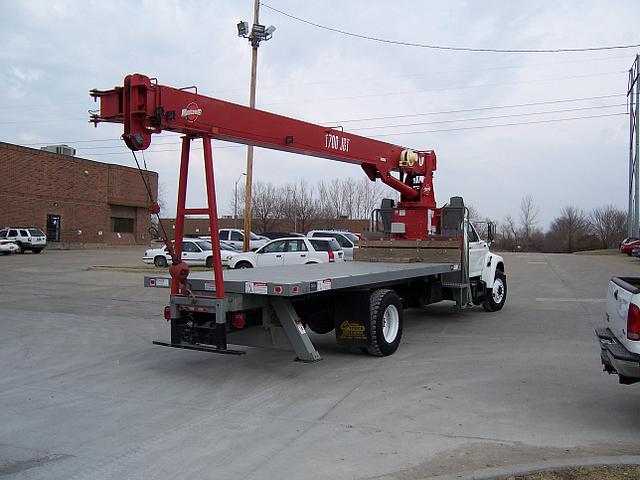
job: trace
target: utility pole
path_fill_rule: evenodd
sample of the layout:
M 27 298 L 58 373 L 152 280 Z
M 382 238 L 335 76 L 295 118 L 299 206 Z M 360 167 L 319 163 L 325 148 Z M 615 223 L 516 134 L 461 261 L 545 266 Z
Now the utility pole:
M 248 39 L 252 47 L 251 79 L 250 88 L 250 100 L 249 104 L 250 108 L 255 108 L 257 65 L 258 48 L 261 41 L 270 39 L 275 29 L 273 25 L 266 27 L 259 24 L 259 14 L 260 4 L 259 0 L 254 0 L 254 11 L 253 24 L 250 32 L 247 22 L 241 22 L 237 24 L 238 32 L 238 36 Z M 250 251 L 250 239 L 252 212 L 251 211 L 252 186 L 253 160 L 253 146 L 249 145 L 247 149 L 246 176 L 245 202 L 244 217 L 244 230 L 243 251 Z
M 640 139 L 640 83 L 639 79 L 640 73 L 640 55 L 636 55 L 635 60 L 629 72 L 628 91 L 627 96 L 630 109 L 629 114 L 630 120 L 629 154 L 628 205 L 627 224 L 629 237 L 640 237 L 640 231 L 639 225 L 640 215 L 640 167 L 639 163 Z

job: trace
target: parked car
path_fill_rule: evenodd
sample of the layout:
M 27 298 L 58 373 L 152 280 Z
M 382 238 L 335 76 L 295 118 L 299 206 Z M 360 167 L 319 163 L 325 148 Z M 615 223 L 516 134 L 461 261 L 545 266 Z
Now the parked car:
M 18 253 L 23 253 L 28 250 L 30 250 L 36 254 L 40 253 L 46 246 L 47 242 L 46 235 L 40 229 L 32 227 L 7 227 L 0 230 L 0 239 L 13 241 L 18 247 Z
M 190 266 L 202 266 L 213 267 L 213 258 L 212 245 L 210 241 L 202 239 L 198 239 L 184 238 L 182 246 L 182 260 Z M 171 258 L 165 246 L 158 248 L 146 250 L 142 260 L 148 264 L 153 264 L 158 267 L 166 267 L 171 262 Z M 221 241 L 221 255 L 222 265 L 226 266 L 233 257 L 240 254 L 238 251 L 226 249 L 224 244 Z
M 632 257 L 640 257 L 640 248 L 638 247 L 636 247 L 632 249 L 631 254 Z
M 631 240 L 629 239 L 625 239 L 625 242 L 622 243 L 620 247 L 620 252 L 624 254 L 631 255 L 634 248 L 640 248 L 640 239 L 635 239 Z
M 254 252 L 246 252 L 232 258 L 229 262 L 229 267 L 238 269 L 270 266 L 340 262 L 344 262 L 344 253 L 336 240 L 332 238 L 321 238 L 289 237 L 280 239 L 272 240 Z
M 243 249 L 244 233 L 242 229 L 220 229 L 219 234 L 220 240 L 229 242 L 234 245 L 239 249 Z M 266 244 L 269 240 L 268 238 L 259 236 L 252 232 L 250 232 L 250 250 L 252 251 L 256 250 Z
M 271 240 L 282 238 L 291 237 L 304 237 L 304 235 L 300 233 L 292 232 L 266 232 L 261 235 Z
M 313 230 L 307 233 L 307 237 L 332 237 L 336 239 L 344 252 L 346 261 L 353 261 L 353 252 L 354 248 L 357 248 L 358 237 L 351 232 L 332 230 Z
M 232 251 L 242 252 L 242 248 L 239 248 L 233 244 L 229 242 L 220 240 L 220 242 L 221 250 L 225 250 Z M 200 236 L 199 239 L 208 240 L 206 241 L 211 241 L 211 236 Z
M 12 253 L 15 253 L 19 251 L 19 247 L 18 246 L 14 241 L 8 240 L 0 240 L 0 253 L 4 255 L 8 255 Z

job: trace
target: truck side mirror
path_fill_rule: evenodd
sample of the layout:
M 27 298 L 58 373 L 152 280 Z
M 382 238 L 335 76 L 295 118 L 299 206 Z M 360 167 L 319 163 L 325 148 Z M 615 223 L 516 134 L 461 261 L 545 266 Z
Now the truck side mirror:
M 487 227 L 487 231 L 488 241 L 490 244 L 494 241 L 495 233 L 495 224 L 491 222 L 489 222 Z

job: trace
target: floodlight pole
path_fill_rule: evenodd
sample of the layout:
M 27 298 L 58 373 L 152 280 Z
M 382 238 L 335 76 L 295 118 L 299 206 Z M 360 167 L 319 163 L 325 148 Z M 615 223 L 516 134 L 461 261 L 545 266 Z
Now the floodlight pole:
M 252 212 L 251 208 L 252 190 L 253 156 L 254 148 L 250 144 L 247 149 L 246 174 L 245 202 L 244 217 L 244 228 L 243 251 L 248 252 L 250 249 L 250 239 Z M 251 76 L 250 85 L 250 99 L 249 104 L 250 108 L 255 108 L 257 65 L 258 48 L 260 42 L 260 38 L 251 38 L 252 50 Z M 259 24 L 259 12 L 260 4 L 259 0 L 254 0 L 254 12 L 253 25 Z

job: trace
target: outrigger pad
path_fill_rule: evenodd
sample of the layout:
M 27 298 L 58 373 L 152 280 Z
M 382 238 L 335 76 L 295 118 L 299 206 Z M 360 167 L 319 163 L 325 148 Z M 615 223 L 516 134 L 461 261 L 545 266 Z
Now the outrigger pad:
M 335 331 L 337 343 L 345 346 L 358 348 L 363 347 L 367 347 L 371 345 L 370 331 L 370 294 L 368 290 L 350 291 L 336 296 L 335 305 Z

